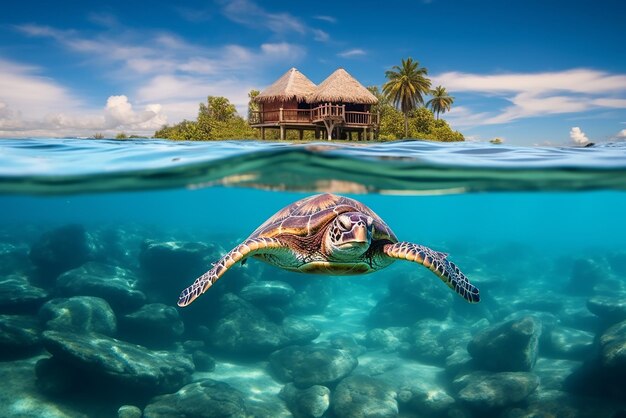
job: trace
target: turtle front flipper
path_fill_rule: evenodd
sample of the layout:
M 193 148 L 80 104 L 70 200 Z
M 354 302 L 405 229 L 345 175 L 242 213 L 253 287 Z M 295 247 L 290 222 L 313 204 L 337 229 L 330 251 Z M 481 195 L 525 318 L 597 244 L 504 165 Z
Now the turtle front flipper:
M 250 238 L 240 244 L 225 255 L 208 271 L 194 281 L 192 285 L 183 290 L 180 295 L 177 303 L 179 307 L 184 307 L 190 304 L 210 287 L 231 267 L 238 262 L 252 255 L 286 247 L 279 239 L 273 238 Z
M 478 288 L 471 284 L 466 276 L 460 270 L 456 265 L 447 259 L 447 254 L 435 251 L 425 246 L 407 242 L 398 242 L 384 245 L 383 251 L 387 256 L 392 258 L 417 262 L 428 268 L 440 278 L 447 285 L 466 300 L 471 303 L 476 303 L 480 301 L 479 291 Z

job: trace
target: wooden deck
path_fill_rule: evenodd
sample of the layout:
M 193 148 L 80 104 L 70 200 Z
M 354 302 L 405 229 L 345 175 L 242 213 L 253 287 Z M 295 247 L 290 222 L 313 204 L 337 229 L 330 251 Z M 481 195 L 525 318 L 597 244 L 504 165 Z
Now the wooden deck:
M 249 122 L 251 126 L 256 128 L 272 126 L 289 125 L 300 125 L 314 127 L 313 125 L 324 126 L 325 122 L 332 121 L 346 128 L 374 128 L 378 126 L 378 115 L 368 112 L 350 112 L 346 111 L 346 107 L 342 105 L 332 105 L 326 104 L 310 109 L 285 109 L 262 111 L 251 112 Z

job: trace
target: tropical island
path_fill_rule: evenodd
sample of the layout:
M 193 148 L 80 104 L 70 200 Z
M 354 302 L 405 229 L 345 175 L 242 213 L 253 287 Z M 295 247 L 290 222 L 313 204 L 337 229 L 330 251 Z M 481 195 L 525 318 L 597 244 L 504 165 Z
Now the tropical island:
M 248 114 L 246 120 L 238 114 L 235 106 L 225 97 L 209 96 L 206 103 L 200 103 L 196 121 L 185 120 L 172 126 L 166 125 L 154 133 L 155 138 L 179 140 L 213 140 L 249 138 L 253 139 L 290 140 L 342 139 L 347 140 L 393 140 L 405 138 L 415 138 L 445 142 L 464 141 L 464 135 L 452 129 L 440 115 L 450 110 L 454 100 L 442 85 L 432 89 L 427 69 L 409 57 L 385 73 L 387 81 L 380 90 L 378 86 L 365 87 L 344 69 L 339 68 L 317 86 L 297 69 L 292 68 L 263 91 L 253 90 L 249 92 Z

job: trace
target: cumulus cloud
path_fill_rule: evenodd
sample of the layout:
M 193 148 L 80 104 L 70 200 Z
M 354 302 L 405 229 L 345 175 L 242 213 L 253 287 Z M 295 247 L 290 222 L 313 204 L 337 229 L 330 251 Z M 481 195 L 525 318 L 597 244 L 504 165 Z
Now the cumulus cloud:
M 615 138 L 621 140 L 626 139 L 626 129 L 623 129 L 615 135 Z M 1 113 L 1 109 L 0 107 L 0 111 Z
M 506 100 L 511 103 L 496 112 L 483 113 L 478 117 L 474 117 L 475 125 L 482 125 L 506 123 L 518 119 L 552 114 L 575 113 L 598 108 L 626 108 L 626 75 L 587 69 L 572 69 L 572 70 L 538 73 L 518 73 L 487 75 L 456 72 L 444 73 L 433 77 L 433 84 L 445 85 L 450 92 L 462 92 Z M 472 110 L 466 109 L 464 117 L 471 116 Z M 455 113 L 450 112 L 451 119 L 456 124 Z
M 589 142 L 589 140 L 586 135 L 581 129 L 580 127 L 572 127 L 570 131 L 570 138 L 577 144 L 585 144 Z
M 136 111 L 126 96 L 110 96 L 104 108 L 90 108 L 83 102 L 72 95 L 65 88 L 54 81 L 39 75 L 41 69 L 4 60 L 0 62 L 0 137 L 27 136 L 86 136 L 98 132 L 113 134 L 117 131 L 124 130 L 130 133 L 150 133 L 168 121 L 159 104 L 147 104 L 142 111 Z

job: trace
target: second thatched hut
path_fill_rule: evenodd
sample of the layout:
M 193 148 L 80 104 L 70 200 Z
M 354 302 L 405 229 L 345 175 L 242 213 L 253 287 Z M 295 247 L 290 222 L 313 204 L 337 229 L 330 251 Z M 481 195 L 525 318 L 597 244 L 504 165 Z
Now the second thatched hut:
M 259 94 L 255 99 L 261 108 L 252 114 L 251 126 L 260 128 L 263 139 L 267 128 L 280 129 L 280 137 L 284 140 L 286 129 L 297 129 L 302 139 L 304 130 L 314 130 L 318 139 L 324 133 L 328 139 L 352 139 L 352 133 L 357 132 L 359 140 L 374 136 L 378 129 L 378 115 L 371 113 L 371 105 L 377 104 L 377 98 L 345 70 L 341 68 L 334 72 L 317 87 L 309 79 L 296 69 L 292 68 L 275 82 Z

